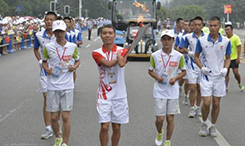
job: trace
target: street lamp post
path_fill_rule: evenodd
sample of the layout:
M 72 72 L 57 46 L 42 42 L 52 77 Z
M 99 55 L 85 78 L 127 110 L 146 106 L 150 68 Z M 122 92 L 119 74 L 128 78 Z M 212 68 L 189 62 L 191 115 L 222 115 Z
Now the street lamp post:
M 79 0 L 79 18 L 83 17 L 82 16 L 82 0 Z

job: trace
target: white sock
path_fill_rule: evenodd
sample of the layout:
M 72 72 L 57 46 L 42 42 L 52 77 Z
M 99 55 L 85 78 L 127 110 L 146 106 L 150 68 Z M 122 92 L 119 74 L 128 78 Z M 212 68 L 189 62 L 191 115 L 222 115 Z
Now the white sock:
M 205 124 L 208 125 L 208 121 L 207 120 L 202 122 Z
M 211 122 L 210 127 L 215 127 L 215 124 L 212 124 Z
M 196 109 L 200 109 L 200 106 L 196 106 Z
M 49 129 L 47 130 L 52 131 L 51 126 L 51 125 L 47 126 L 46 125 L 46 129 Z

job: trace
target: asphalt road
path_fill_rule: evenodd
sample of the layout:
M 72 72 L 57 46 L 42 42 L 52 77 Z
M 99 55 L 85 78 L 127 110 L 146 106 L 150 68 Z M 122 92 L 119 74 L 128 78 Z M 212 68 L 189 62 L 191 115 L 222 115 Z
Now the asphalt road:
M 39 87 L 38 81 L 39 71 L 38 63 L 34 57 L 33 50 L 28 50 L 18 51 L 12 54 L 7 55 L 0 57 L 0 146 L 53 146 L 54 142 L 54 137 L 47 140 L 41 140 L 40 136 L 44 129 L 44 124 L 42 114 L 42 109 L 43 99 L 42 94 L 38 91 Z M 187 118 L 189 106 L 181 105 L 183 98 L 180 99 L 181 114 L 175 117 L 175 130 L 172 139 L 172 146 L 244 146 L 245 126 L 244 127 L 245 117 L 245 97 L 244 92 L 240 92 L 232 73 L 229 87 L 229 91 L 226 97 L 222 98 L 220 115 L 216 125 L 220 135 L 216 139 L 209 137 L 200 137 L 198 133 L 202 122 L 197 118 L 191 119 Z M 96 110 L 96 93 L 98 85 L 98 74 L 96 65 L 92 58 L 91 54 L 93 50 L 99 48 L 102 44 L 100 39 L 96 36 L 96 31 L 93 30 L 92 40 L 88 41 L 86 37 L 87 31 L 83 34 L 84 43 L 80 49 L 81 66 L 77 71 L 78 79 L 77 77 L 74 105 L 74 109 L 71 114 L 72 129 L 69 141 L 69 146 L 99 146 L 99 138 L 98 138 L 100 126 L 97 121 L 98 121 Z M 120 146 L 154 146 L 154 141 L 156 134 L 156 130 L 154 124 L 154 109 L 152 93 L 153 91 L 153 79 L 148 75 L 147 70 L 150 62 L 144 61 L 131 61 L 127 64 L 125 73 L 129 105 L 130 115 L 130 123 L 122 126 L 122 134 Z M 240 70 L 243 80 L 245 80 L 245 65 L 241 62 Z

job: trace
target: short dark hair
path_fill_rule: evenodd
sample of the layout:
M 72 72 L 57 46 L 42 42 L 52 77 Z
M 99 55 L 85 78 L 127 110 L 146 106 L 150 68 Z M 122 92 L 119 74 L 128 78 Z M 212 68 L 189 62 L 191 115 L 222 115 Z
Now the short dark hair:
M 231 27 L 231 30 L 233 30 L 233 26 L 229 24 L 224 26 L 226 27 L 224 28 Z
M 220 18 L 218 16 L 214 16 L 210 18 L 209 21 L 219 21 L 220 24 Z
M 45 19 L 47 15 L 54 15 L 56 20 L 57 18 L 57 14 L 55 12 L 51 11 L 47 11 L 46 13 L 45 11 L 45 16 L 44 17 Z
M 176 23 L 178 23 L 183 20 L 182 18 L 178 18 L 176 21 Z
M 192 19 L 188 22 L 191 23 L 195 20 L 193 19 Z
M 197 16 L 193 19 L 196 20 L 200 20 L 203 24 L 203 18 L 199 16 Z
M 189 22 L 189 20 L 184 20 L 184 22 Z
M 69 20 L 71 23 L 71 18 L 69 17 L 64 17 L 63 20 L 66 21 L 64 20 Z
M 116 33 L 116 31 L 114 27 L 110 24 L 108 24 L 101 27 L 101 33 L 103 29 L 106 28 L 112 28 L 114 33 Z

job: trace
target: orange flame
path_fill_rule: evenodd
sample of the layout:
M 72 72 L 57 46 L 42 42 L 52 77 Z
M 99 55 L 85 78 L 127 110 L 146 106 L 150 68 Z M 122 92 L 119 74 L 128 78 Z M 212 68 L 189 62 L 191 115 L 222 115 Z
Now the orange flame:
M 140 14 L 137 20 L 137 23 L 139 23 L 143 21 L 143 16 L 144 15 Z
M 137 7 L 141 7 L 141 9 L 145 12 L 149 12 L 149 9 L 146 9 L 145 5 L 142 4 L 138 2 L 134 2 L 133 5 L 135 5 Z

